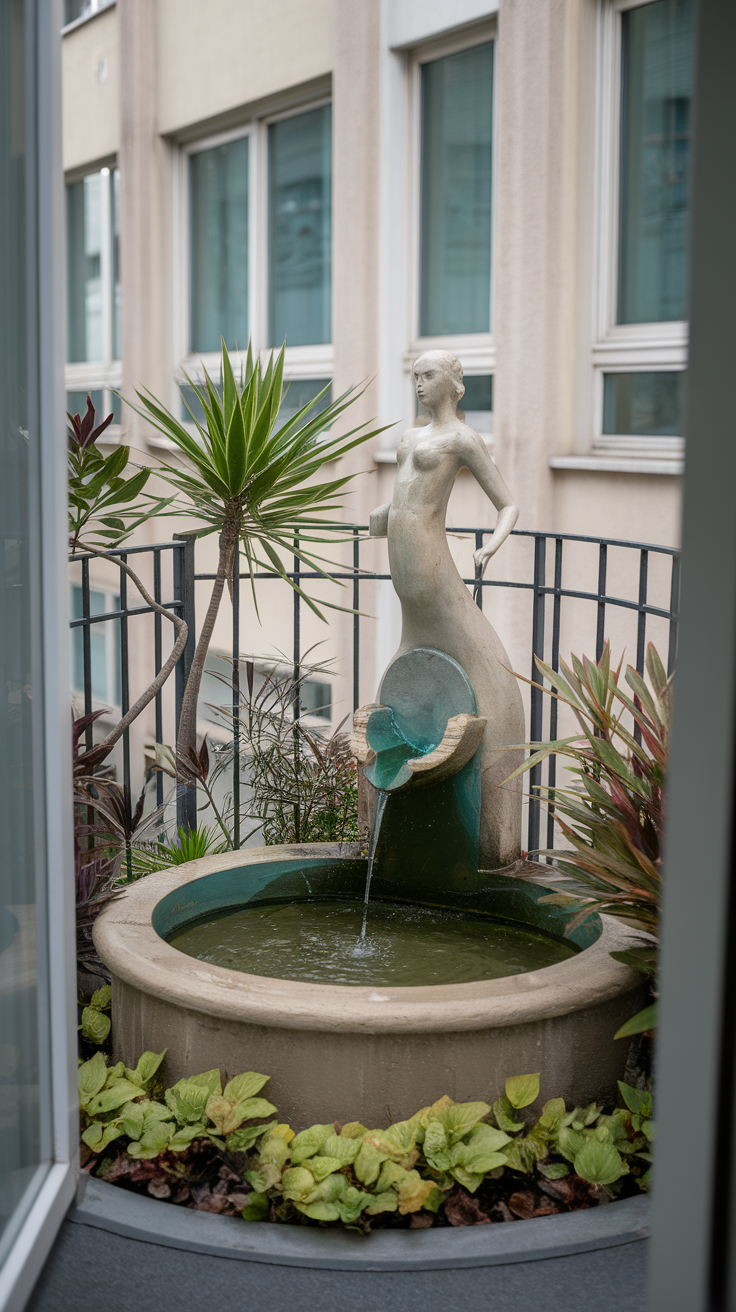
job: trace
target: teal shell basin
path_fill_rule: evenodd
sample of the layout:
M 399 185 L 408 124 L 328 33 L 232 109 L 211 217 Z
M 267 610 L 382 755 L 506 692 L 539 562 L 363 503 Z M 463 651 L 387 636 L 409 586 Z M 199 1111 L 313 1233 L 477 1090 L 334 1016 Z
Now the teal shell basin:
M 550 893 L 544 886 L 499 875 L 479 874 L 476 889 L 460 897 L 455 893 L 452 906 L 411 903 L 381 894 L 380 879 L 375 881 L 365 920 L 363 901 L 366 861 L 313 859 L 266 862 L 215 872 L 187 884 L 185 896 L 170 892 L 155 907 L 152 919 L 155 931 L 173 947 L 201 961 L 252 975 L 334 985 L 412 987 L 496 979 L 548 967 L 572 957 L 597 939 L 602 925 L 596 915 L 566 937 L 567 915 L 539 901 Z

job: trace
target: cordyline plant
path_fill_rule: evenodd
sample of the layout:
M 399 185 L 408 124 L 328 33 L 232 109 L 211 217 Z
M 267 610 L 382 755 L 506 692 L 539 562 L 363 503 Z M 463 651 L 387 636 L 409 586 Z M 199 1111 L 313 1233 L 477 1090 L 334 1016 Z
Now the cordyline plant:
M 567 878 L 561 885 L 569 908 L 569 895 L 577 900 L 577 913 L 570 922 L 568 933 L 593 911 L 614 915 L 652 935 L 628 951 L 612 955 L 652 977 L 656 970 L 656 943 L 662 887 L 662 845 L 665 815 L 665 790 L 672 706 L 672 677 L 668 678 L 654 645 L 648 644 L 645 666 L 651 688 L 633 667 L 627 666 L 624 677 L 630 693 L 621 686 L 622 662 L 612 670 L 608 642 L 598 663 L 573 656 L 571 667 L 560 661 L 561 673 L 536 658 L 538 670 L 551 686 L 542 690 L 570 707 L 582 731 L 578 735 L 539 745 L 511 778 L 532 768 L 554 753 L 567 760 L 569 773 L 578 776 L 578 784 L 570 788 L 539 786 L 569 846 L 569 850 L 545 849 L 539 853 L 550 857 Z M 655 1024 L 655 1005 L 634 1016 L 617 1034 L 621 1037 L 645 1031 Z
M 323 534 L 338 525 L 331 519 L 343 506 L 338 496 L 353 475 L 313 482 L 327 461 L 336 460 L 383 429 L 365 430 L 361 424 L 340 438 L 327 432 L 357 396 L 352 388 L 322 410 L 317 410 L 327 388 L 284 423 L 278 423 L 283 387 L 284 348 L 270 357 L 265 370 L 249 348 L 241 380 L 237 383 L 224 340 L 221 351 L 222 397 L 206 372 L 204 386 L 188 379 L 203 409 L 204 423 L 189 411 L 197 432 L 196 438 L 151 393 L 137 393 L 143 408 L 137 411 L 176 446 L 189 463 L 182 468 L 164 464 L 156 471 L 180 494 L 173 511 L 193 515 L 205 524 L 200 536 L 218 533 L 219 553 L 215 582 L 192 663 L 182 704 L 176 756 L 185 770 L 196 747 L 196 713 L 202 675 L 226 580 L 232 582 L 235 555 L 241 543 L 253 586 L 256 569 L 265 568 L 290 583 L 315 613 L 322 614 L 317 606 L 287 574 L 281 556 L 293 553 L 309 570 L 329 579 L 313 546 L 333 539 Z
M 120 546 L 137 527 L 163 511 L 170 505 L 172 498 L 156 498 L 142 492 L 153 470 L 141 469 L 127 478 L 123 477 L 129 465 L 130 448 L 124 445 L 116 447 L 106 458 L 97 448 L 97 442 L 112 421 L 112 413 L 97 425 L 93 403 L 88 395 L 85 417 L 68 414 L 68 469 L 69 547 L 71 553 L 87 553 L 106 559 L 108 550 Z M 127 563 L 117 558 L 116 563 L 132 581 L 149 607 L 171 621 L 177 636 L 171 652 L 158 675 L 103 741 L 79 757 L 87 772 L 102 763 L 124 732 L 154 698 L 175 667 L 185 647 L 188 627 L 178 614 L 168 610 L 153 599 L 138 576 Z

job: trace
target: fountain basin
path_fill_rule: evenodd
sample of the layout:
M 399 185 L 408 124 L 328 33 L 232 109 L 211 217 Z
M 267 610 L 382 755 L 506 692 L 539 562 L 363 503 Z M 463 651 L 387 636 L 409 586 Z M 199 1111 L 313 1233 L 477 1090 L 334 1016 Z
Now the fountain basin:
M 463 983 L 408 986 L 335 985 L 251 975 L 189 957 L 166 941 L 188 923 L 241 905 L 304 899 L 361 898 L 366 863 L 328 843 L 250 849 L 209 857 L 150 875 L 128 888 L 99 914 L 94 933 L 97 951 L 112 973 L 114 1058 L 133 1065 L 142 1049 L 167 1050 L 165 1074 L 168 1081 L 217 1066 L 231 1075 L 250 1069 L 271 1075 L 268 1093 L 282 1118 L 299 1127 L 336 1118 L 380 1126 L 405 1117 L 446 1093 L 457 1100 L 497 1098 L 508 1075 L 540 1070 L 542 1100 L 556 1095 L 578 1103 L 613 1096 L 626 1064 L 627 1042 L 612 1039 L 618 1027 L 644 1003 L 641 977 L 609 956 L 631 942 L 632 932 L 610 917 L 594 917 L 576 933 L 578 952 L 566 960 L 525 973 Z M 479 872 L 476 886 L 453 896 L 453 908 L 490 910 L 501 919 L 563 935 L 564 919 L 538 902 L 550 888 L 508 876 Z M 377 879 L 371 889 L 377 899 L 393 895 Z

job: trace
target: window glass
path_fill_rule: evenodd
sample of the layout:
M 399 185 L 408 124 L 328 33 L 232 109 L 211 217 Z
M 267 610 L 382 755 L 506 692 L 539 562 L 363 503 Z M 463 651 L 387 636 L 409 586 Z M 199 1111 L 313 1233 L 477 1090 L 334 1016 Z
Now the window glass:
M 300 709 L 302 715 L 309 715 L 330 721 L 332 710 L 331 686 L 328 682 L 310 679 L 303 682 L 300 691 Z
M 89 395 L 98 417 L 104 417 L 104 393 L 101 389 L 88 391 L 80 390 L 78 391 L 68 391 L 66 395 L 67 410 L 69 414 L 84 416 L 87 408 L 87 396 Z
M 318 396 L 323 389 L 330 386 L 330 378 L 318 379 L 291 379 L 285 385 L 283 398 L 277 419 L 277 424 L 281 425 L 289 420 L 311 400 Z M 328 390 L 318 403 L 308 414 L 303 422 L 307 422 L 327 408 L 331 401 L 331 392 Z
M 686 254 L 689 190 L 693 36 L 693 0 L 658 0 L 623 13 L 618 320 L 621 324 L 681 320 L 686 317 Z
M 422 65 L 421 100 L 421 246 L 420 335 L 428 336 L 489 331 L 490 323 L 492 114 L 493 78 L 493 42 Z
M 686 377 L 685 370 L 656 372 L 648 371 L 604 374 L 604 402 L 603 435 L 648 436 L 681 436 Z
M 64 0 L 64 25 L 70 23 L 80 18 L 88 17 L 106 7 L 112 0 Z
M 247 136 L 191 155 L 189 165 L 190 207 L 190 346 L 194 352 L 218 351 L 223 336 L 229 349 L 244 349 L 248 342 L 248 178 L 249 142 Z
M 47 1079 L 40 1080 L 40 1061 L 47 1062 L 47 1050 L 39 1034 L 38 954 L 44 943 L 43 918 L 37 918 L 37 869 L 43 878 L 44 824 L 36 755 L 40 726 L 33 711 L 44 703 L 35 680 L 40 627 L 34 569 L 38 525 L 32 510 L 38 499 L 33 480 L 39 432 L 32 402 L 34 378 L 27 356 L 26 277 L 27 263 L 26 232 L 34 229 L 27 212 L 25 141 L 32 136 L 24 122 L 27 99 L 24 70 L 25 15 L 33 12 L 20 0 L 9 0 L 0 6 L 0 572 L 0 834 L 0 1103 L 0 1262 L 4 1258 L 19 1223 L 35 1195 L 40 1164 L 50 1156 Z
M 117 628 L 117 621 L 109 621 L 90 625 L 90 667 L 92 696 L 96 701 L 116 706 L 120 704 L 121 694 L 120 664 Z M 72 688 L 77 691 L 83 691 L 85 687 L 84 672 L 84 650 L 83 627 L 71 628 L 71 654 Z M 90 616 L 112 613 L 120 608 L 119 595 L 90 588 Z M 72 588 L 72 616 L 75 620 L 83 616 L 83 589 L 75 584 Z
M 116 360 L 121 359 L 120 336 L 120 274 L 119 251 L 120 199 L 120 171 L 116 167 L 112 172 L 112 204 L 111 208 L 112 228 L 112 292 L 113 296 L 112 313 L 112 357 Z
M 269 126 L 269 314 L 271 344 L 280 345 L 285 338 L 289 346 L 329 343 L 331 339 L 331 106 L 324 106 L 286 119 Z
M 99 361 L 103 359 L 102 329 L 102 290 L 101 267 L 102 244 L 101 173 L 94 173 L 67 187 L 68 281 L 68 341 L 70 361 Z
M 117 229 L 118 225 L 119 171 L 105 168 L 67 186 L 67 266 L 68 358 L 70 362 L 98 362 L 119 358 L 119 312 L 120 296 Z

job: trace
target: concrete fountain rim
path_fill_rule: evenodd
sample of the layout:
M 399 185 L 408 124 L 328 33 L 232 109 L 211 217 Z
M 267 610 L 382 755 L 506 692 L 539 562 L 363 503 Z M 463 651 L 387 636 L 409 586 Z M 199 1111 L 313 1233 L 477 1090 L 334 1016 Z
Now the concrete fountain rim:
M 153 910 L 163 897 L 207 875 L 233 867 L 296 858 L 351 859 L 352 854 L 325 843 L 252 848 L 206 857 L 152 874 L 128 887 L 101 911 L 94 928 L 95 947 L 115 978 L 146 994 L 180 1008 L 229 1021 L 287 1029 L 304 1029 L 336 1032 L 393 1033 L 468 1031 L 503 1027 L 560 1016 L 595 1006 L 636 987 L 641 977 L 609 955 L 630 945 L 633 931 L 611 917 L 601 917 L 602 933 L 592 945 L 568 960 L 526 974 L 461 984 L 384 988 L 306 983 L 251 975 L 198 961 L 167 944 L 152 927 Z

